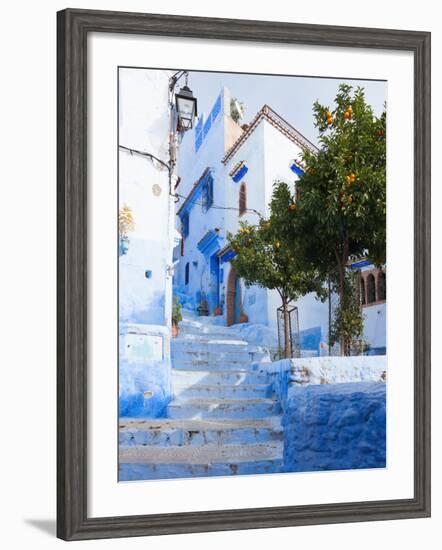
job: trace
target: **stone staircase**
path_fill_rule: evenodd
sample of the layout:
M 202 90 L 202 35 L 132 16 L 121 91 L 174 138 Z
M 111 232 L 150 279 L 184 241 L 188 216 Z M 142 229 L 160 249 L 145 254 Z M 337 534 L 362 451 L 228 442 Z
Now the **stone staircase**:
M 251 345 L 235 336 L 235 331 L 228 327 L 217 325 L 212 318 L 195 318 L 187 313 L 180 325 L 180 336 L 172 341 L 172 382 L 175 399 L 168 406 L 166 418 L 158 419 L 122 419 L 120 423 L 120 480 L 155 479 L 220 475 L 269 473 L 281 471 L 283 455 L 283 438 L 280 403 L 275 399 L 268 376 L 259 369 L 259 364 L 270 360 L 267 349 Z

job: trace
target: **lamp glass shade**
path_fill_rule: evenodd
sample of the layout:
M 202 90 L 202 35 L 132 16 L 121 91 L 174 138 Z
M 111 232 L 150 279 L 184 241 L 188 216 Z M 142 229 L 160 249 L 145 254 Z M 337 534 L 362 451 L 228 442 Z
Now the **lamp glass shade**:
M 176 103 L 176 108 L 180 123 L 180 127 L 184 130 L 192 129 L 194 119 L 197 113 L 197 101 L 192 92 L 186 85 L 175 95 Z

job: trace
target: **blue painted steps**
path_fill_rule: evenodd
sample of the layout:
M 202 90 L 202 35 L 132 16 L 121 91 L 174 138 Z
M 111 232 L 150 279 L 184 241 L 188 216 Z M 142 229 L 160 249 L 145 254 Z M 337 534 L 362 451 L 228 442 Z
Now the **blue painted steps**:
M 255 458 L 249 461 L 240 462 L 224 457 L 222 463 L 203 463 L 187 464 L 173 463 L 169 464 L 159 463 L 120 463 L 119 476 L 119 481 L 128 481 L 189 478 L 216 476 L 247 475 L 266 474 L 275 473 L 283 471 L 283 459 L 277 458 L 270 460 L 258 460 Z
M 213 397 L 219 399 L 238 399 L 250 397 L 253 398 L 262 398 L 271 397 L 272 393 L 272 386 L 268 384 L 214 384 L 200 383 L 181 388 L 175 387 L 175 395 L 177 399 L 188 398 L 208 398 Z
M 167 412 L 169 418 L 225 418 L 229 419 L 236 418 L 260 418 L 277 414 L 281 412 L 280 404 L 277 400 L 269 398 L 257 398 L 223 399 L 213 397 L 209 398 L 192 398 L 179 400 L 175 399 L 168 407 Z
M 282 471 L 283 451 L 283 430 L 281 426 L 281 405 L 274 395 L 272 383 L 259 365 L 270 360 L 269 350 L 237 338 L 230 328 L 217 324 L 213 318 L 196 318 L 184 312 L 184 318 L 180 325 L 180 336 L 171 342 L 172 358 L 172 386 L 174 398 L 167 408 L 165 419 L 120 419 L 119 444 L 120 462 L 119 477 L 120 481 L 268 473 Z
M 174 447 L 180 446 L 213 444 L 224 445 L 254 443 L 263 443 L 271 441 L 283 441 L 283 434 L 280 415 L 261 419 L 202 419 L 198 420 L 192 419 L 124 419 L 120 420 L 119 441 L 120 446 L 140 446 L 153 445 L 161 447 L 169 446 Z
M 189 388 L 195 385 L 234 385 L 245 384 L 249 385 L 256 384 L 260 385 L 268 383 L 268 377 L 256 370 L 242 369 L 238 367 L 234 370 L 228 369 L 222 370 L 216 370 L 216 367 L 206 366 L 206 368 L 198 367 L 192 369 L 190 365 L 185 369 L 172 369 L 172 382 L 175 393 L 179 395 L 183 388 Z

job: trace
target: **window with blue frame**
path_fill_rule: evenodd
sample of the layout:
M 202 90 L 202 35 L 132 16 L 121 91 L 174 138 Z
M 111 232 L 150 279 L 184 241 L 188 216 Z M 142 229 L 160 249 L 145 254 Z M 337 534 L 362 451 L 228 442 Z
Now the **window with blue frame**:
M 185 266 L 185 285 L 187 285 L 189 284 L 190 276 L 190 266 L 188 261 Z
M 187 212 L 183 214 L 181 218 L 181 225 L 182 235 L 183 239 L 187 237 L 189 234 L 189 213 Z
M 202 208 L 203 212 L 207 212 L 213 204 L 213 179 L 210 175 L 204 184 L 203 190 L 202 193 Z

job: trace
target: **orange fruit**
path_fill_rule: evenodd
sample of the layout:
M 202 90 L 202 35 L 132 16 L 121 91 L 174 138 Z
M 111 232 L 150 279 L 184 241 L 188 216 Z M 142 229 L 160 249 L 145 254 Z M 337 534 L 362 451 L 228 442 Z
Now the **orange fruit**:
M 296 209 L 296 204 L 292 203 L 289 207 L 289 209 L 293 211 L 294 210 Z
M 275 242 L 275 246 L 278 250 L 280 247 L 281 246 L 279 241 L 277 241 Z
M 346 178 L 347 183 L 350 184 L 352 181 L 351 176 L 349 175 L 347 175 Z
M 352 200 L 352 196 L 349 196 L 347 201 L 349 205 L 350 203 L 351 205 L 353 198 Z
M 333 121 L 333 118 L 332 117 L 328 117 L 327 120 L 328 125 L 331 125 Z
M 347 120 L 351 118 L 351 113 L 349 111 L 345 111 L 344 114 L 344 118 Z
M 332 116 L 332 113 L 329 111 L 326 112 L 326 117 L 328 118 L 332 118 L 333 114 Z

